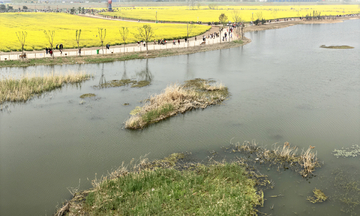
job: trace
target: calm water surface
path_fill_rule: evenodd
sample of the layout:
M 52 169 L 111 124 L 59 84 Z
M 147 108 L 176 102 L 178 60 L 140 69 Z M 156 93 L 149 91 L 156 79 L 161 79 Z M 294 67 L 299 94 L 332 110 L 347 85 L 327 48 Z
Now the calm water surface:
M 193 156 L 201 160 L 206 158 L 211 150 L 221 151 L 221 146 L 228 146 L 231 138 L 235 141 L 256 140 L 259 144 L 269 146 L 287 141 L 301 149 L 311 145 L 316 147 L 320 161 L 324 161 L 322 168 L 315 171 L 316 177 L 308 181 L 292 171 L 278 172 L 274 169 L 260 168 L 275 181 L 275 189 L 265 191 L 266 203 L 260 211 L 275 215 L 350 215 L 339 211 L 343 206 L 333 197 L 327 202 L 316 206 L 305 200 L 316 186 L 329 195 L 335 194 L 333 170 L 338 169 L 350 171 L 353 177 L 359 179 L 360 164 L 359 158 L 337 158 L 332 155 L 332 150 L 360 143 L 360 19 L 337 24 L 315 25 L 297 25 L 289 28 L 248 33 L 251 43 L 243 47 L 172 57 L 101 64 L 57 66 L 43 66 L 23 68 L 0 68 L 0 75 L 20 75 L 24 73 L 52 73 L 84 71 L 95 74 L 95 78 L 78 86 L 68 86 L 22 104 L 11 105 L 0 114 L 0 215 L 52 215 L 56 205 L 72 197 L 66 188 L 77 186 L 80 178 L 82 190 L 91 187 L 89 180 L 94 179 L 96 172 L 99 177 L 122 163 L 149 153 L 149 159 L 161 158 L 175 152 L 193 152 Z M 232 96 L 222 105 L 187 113 L 151 126 L 142 131 L 123 130 L 123 123 L 129 116 L 129 112 L 137 106 L 141 105 L 140 101 L 152 94 L 158 93 L 169 84 L 195 78 L 212 78 L 228 86 Z M 153 81 L 151 85 L 143 88 L 122 87 L 96 90 L 92 86 L 103 80 L 109 80 L 128 78 Z M 356 47 L 350 50 L 331 50 L 318 48 L 322 45 L 348 45 Z M 81 106 L 79 96 L 85 93 L 95 93 L 98 99 L 85 99 Z M 285 195 L 278 198 L 269 198 L 277 194 Z

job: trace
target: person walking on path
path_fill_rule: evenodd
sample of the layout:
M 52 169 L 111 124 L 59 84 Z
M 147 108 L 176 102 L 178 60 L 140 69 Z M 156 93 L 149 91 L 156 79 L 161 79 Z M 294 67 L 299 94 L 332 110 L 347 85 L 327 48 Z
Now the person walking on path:
M 178 43 L 180 46 L 180 39 L 178 39 Z

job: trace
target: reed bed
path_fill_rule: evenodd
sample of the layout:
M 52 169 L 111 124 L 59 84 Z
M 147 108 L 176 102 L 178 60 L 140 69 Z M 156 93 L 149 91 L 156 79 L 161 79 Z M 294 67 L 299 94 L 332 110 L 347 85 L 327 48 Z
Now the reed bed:
M 297 146 L 291 146 L 289 142 L 285 142 L 283 146 L 274 146 L 273 150 L 269 150 L 259 146 L 254 141 L 250 142 L 238 143 L 234 144 L 230 141 L 233 146 L 232 151 L 235 152 L 244 152 L 252 154 L 256 156 L 255 161 L 262 163 L 269 162 L 269 163 L 278 165 L 283 167 L 284 169 L 293 168 L 300 173 L 303 177 L 307 177 L 314 172 L 316 167 L 320 165 L 317 158 L 317 153 L 313 151 L 314 147 L 310 146 L 307 150 L 303 150 L 300 155 L 296 154 L 298 150 Z
M 161 94 L 150 96 L 143 107 L 137 107 L 129 114 L 133 115 L 125 122 L 125 127 L 129 129 L 141 129 L 150 124 L 157 122 L 175 115 L 179 113 L 184 113 L 189 110 L 201 108 L 203 109 L 210 105 L 218 104 L 225 100 L 229 95 L 227 87 L 226 87 L 220 83 L 216 83 L 210 80 L 198 79 L 186 81 L 184 85 L 174 84 L 168 86 Z
M 29 74 L 19 77 L 21 78 L 12 77 L 8 77 L 0 80 L 0 104 L 1 104 L 7 101 L 10 102 L 26 102 L 35 95 L 40 95 L 45 92 L 60 88 L 65 84 L 77 84 L 89 79 L 93 76 L 85 73 L 70 73 L 66 74 L 61 74 L 53 75 L 49 74 L 42 76 L 31 75 Z

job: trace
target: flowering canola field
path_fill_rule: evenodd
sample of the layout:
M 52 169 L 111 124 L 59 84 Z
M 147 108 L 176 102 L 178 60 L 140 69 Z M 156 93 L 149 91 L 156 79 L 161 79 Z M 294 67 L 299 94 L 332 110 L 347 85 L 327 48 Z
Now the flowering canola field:
M 101 45 L 98 35 L 98 28 L 102 28 L 106 29 L 106 37 L 103 45 L 109 43 L 110 45 L 121 44 L 122 42 L 119 32 L 120 27 L 128 27 L 130 32 L 128 36 L 127 44 L 138 40 L 134 37 L 134 33 L 138 33 L 137 28 L 143 26 L 143 23 L 106 20 L 83 17 L 61 13 L 0 13 L 0 51 L 21 50 L 21 46 L 16 35 L 16 31 L 27 31 L 27 36 L 25 50 L 36 50 L 45 49 L 45 47 L 50 47 L 43 30 L 55 30 L 54 46 L 62 43 L 65 48 L 73 48 L 77 47 L 75 32 L 77 29 L 81 29 L 80 47 L 92 47 Z M 155 30 L 156 39 L 167 39 L 184 38 L 186 35 L 186 30 L 187 26 L 183 24 L 155 24 L 150 24 Z M 211 27 L 199 25 L 195 25 L 192 31 L 191 36 L 200 34 L 207 31 Z
M 246 22 L 258 19 L 257 14 L 262 11 L 262 18 L 267 19 L 287 18 L 294 17 L 304 17 L 308 14 L 312 14 L 314 10 L 321 13 L 321 15 L 339 15 L 360 13 L 360 6 L 356 5 L 304 5 L 282 6 L 217 6 L 217 9 L 209 9 L 209 6 L 201 6 L 199 9 L 197 6 L 190 8 L 187 6 L 174 6 L 152 7 L 125 7 L 115 8 L 116 12 L 105 12 L 100 14 L 111 16 L 116 16 L 134 19 L 147 20 L 156 20 L 156 15 L 158 20 L 180 22 L 195 22 L 199 21 L 206 22 L 219 22 L 218 18 L 222 12 L 229 17 L 229 21 L 234 21 L 232 17 L 234 10 L 239 10 L 242 20 Z

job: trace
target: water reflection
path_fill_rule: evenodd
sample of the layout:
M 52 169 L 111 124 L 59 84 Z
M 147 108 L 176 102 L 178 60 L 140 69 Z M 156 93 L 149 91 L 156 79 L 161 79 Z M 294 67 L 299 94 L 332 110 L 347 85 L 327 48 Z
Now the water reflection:
M 104 72 L 104 62 L 102 65 L 101 74 L 99 82 L 99 88 L 103 88 L 107 85 L 104 84 L 106 84 L 106 80 Z
M 146 59 L 145 69 L 141 70 L 141 71 L 136 73 L 136 78 L 137 76 L 138 81 L 144 81 L 151 82 L 153 79 L 153 75 L 149 69 L 148 62 L 150 60 Z
M 128 79 L 128 77 L 126 71 L 126 61 L 123 62 L 124 71 L 123 69 L 123 74 L 121 79 L 123 80 Z
M 186 61 L 186 72 L 185 79 L 190 80 L 190 79 L 194 79 L 195 75 L 194 70 L 192 70 L 192 67 L 189 60 L 190 56 L 190 54 L 187 54 Z

